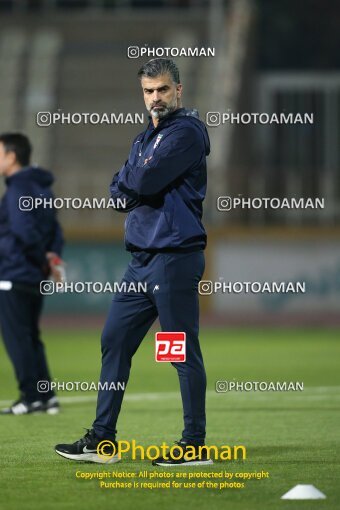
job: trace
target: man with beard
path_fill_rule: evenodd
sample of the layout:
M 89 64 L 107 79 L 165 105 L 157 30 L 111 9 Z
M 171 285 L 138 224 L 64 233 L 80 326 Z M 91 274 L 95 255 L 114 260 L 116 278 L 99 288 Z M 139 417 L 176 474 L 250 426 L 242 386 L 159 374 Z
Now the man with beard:
M 212 463 L 204 454 L 193 456 L 188 460 L 185 455 L 189 446 L 198 449 L 205 441 L 206 425 L 205 408 L 206 376 L 198 337 L 199 321 L 198 284 L 204 272 L 204 251 L 206 244 L 206 235 L 202 222 L 202 205 L 206 191 L 206 156 L 210 151 L 208 134 L 196 111 L 183 108 L 181 103 L 182 91 L 178 68 L 171 59 L 151 59 L 139 71 L 145 104 L 151 115 L 148 128 L 134 139 L 128 160 L 114 177 L 111 186 L 111 194 L 114 199 L 125 199 L 126 208 L 120 212 L 129 212 L 125 226 L 125 248 L 132 253 L 132 259 L 122 281 L 129 283 L 147 282 L 147 293 L 119 293 L 115 295 L 102 336 L 102 358 L 101 383 L 128 383 L 132 357 L 158 315 L 163 332 L 186 332 L 186 361 L 172 363 L 178 372 L 184 413 L 184 430 L 173 455 L 177 460 L 164 456 L 153 461 L 154 465 L 192 464 L 197 465 Z M 97 453 L 97 446 L 104 439 L 116 444 L 116 425 L 123 398 L 124 391 L 99 390 L 96 418 L 91 429 L 84 437 L 72 444 L 58 444 L 55 452 L 68 459 L 98 462 L 105 462 Z M 110 462 L 118 462 L 119 456 L 113 454 Z

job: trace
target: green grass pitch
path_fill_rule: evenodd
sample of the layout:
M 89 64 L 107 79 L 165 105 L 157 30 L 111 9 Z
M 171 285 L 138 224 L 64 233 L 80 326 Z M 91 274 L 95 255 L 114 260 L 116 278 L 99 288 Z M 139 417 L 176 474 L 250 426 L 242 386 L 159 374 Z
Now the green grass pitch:
M 59 392 L 64 407 L 58 416 L 39 415 L 16 417 L 0 416 L 1 448 L 1 479 L 0 506 L 5 510 L 29 509 L 42 510 L 73 509 L 80 510 L 172 508 L 176 509 L 286 510 L 335 509 L 340 507 L 340 472 L 338 448 L 340 432 L 339 360 L 340 356 L 340 330 L 254 329 L 201 330 L 201 343 L 208 375 L 207 415 L 208 421 L 207 444 L 246 445 L 247 460 L 218 462 L 204 468 L 177 468 L 172 471 L 222 471 L 235 472 L 269 471 L 269 479 L 247 481 L 244 489 L 134 489 L 100 489 L 98 480 L 76 479 L 76 472 L 163 470 L 151 466 L 149 461 L 132 461 L 129 455 L 120 463 L 111 466 L 77 463 L 63 459 L 54 453 L 53 446 L 59 442 L 73 442 L 84 434 L 83 427 L 91 427 L 95 409 L 95 392 Z M 143 445 L 169 443 L 180 438 L 182 427 L 181 405 L 176 371 L 170 365 L 155 363 L 153 333 L 144 340 L 134 359 L 131 376 L 118 426 L 119 439 L 134 440 Z M 57 381 L 97 381 L 100 367 L 100 331 L 78 331 L 44 330 L 44 336 L 53 376 Z M 216 394 L 215 380 L 233 380 L 241 381 L 304 381 L 304 392 L 232 392 Z M 18 397 L 12 370 L 1 344 L 0 349 L 0 404 Z M 279 498 L 296 484 L 312 484 L 327 495 L 327 500 L 309 501 L 284 501 Z M 75 401 L 70 401 L 70 397 L 80 397 Z

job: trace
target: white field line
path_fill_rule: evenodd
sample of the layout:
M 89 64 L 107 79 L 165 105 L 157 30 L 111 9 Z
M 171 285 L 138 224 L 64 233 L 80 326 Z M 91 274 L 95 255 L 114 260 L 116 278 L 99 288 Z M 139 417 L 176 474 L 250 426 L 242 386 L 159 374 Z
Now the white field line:
M 220 398 L 241 397 L 249 396 L 257 398 L 268 399 L 275 399 L 278 395 L 292 398 L 321 400 L 327 397 L 335 398 L 340 398 L 340 386 L 307 387 L 302 391 L 291 391 L 287 392 L 279 391 L 229 391 L 221 394 L 211 390 L 207 390 L 207 397 L 211 398 L 214 397 Z M 177 392 L 140 393 L 125 394 L 124 400 L 133 402 L 148 401 L 155 401 L 167 399 L 180 399 L 180 391 Z M 94 391 L 93 395 L 71 396 L 58 396 L 59 401 L 64 404 L 95 402 L 97 397 Z M 9 405 L 14 401 L 10 400 L 0 400 L 0 407 Z

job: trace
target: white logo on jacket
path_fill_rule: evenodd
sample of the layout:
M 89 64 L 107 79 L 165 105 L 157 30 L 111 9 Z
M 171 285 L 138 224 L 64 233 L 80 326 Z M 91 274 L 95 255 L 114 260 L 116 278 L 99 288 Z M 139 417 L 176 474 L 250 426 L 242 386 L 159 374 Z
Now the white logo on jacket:
M 159 134 L 157 137 L 155 142 L 153 146 L 154 149 L 157 148 L 157 147 L 159 144 L 163 136 L 163 134 Z

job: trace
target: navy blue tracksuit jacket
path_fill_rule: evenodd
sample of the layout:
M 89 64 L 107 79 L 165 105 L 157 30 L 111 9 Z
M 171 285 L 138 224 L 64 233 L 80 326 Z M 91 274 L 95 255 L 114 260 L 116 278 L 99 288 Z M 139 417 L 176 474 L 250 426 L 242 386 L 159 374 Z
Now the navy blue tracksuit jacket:
M 206 127 L 199 119 L 195 110 L 188 110 L 181 108 L 168 116 L 154 128 L 151 120 L 147 129 L 135 138 L 127 161 L 118 174 L 115 175 L 111 187 L 112 198 L 127 198 L 127 210 L 131 210 L 127 218 L 125 239 L 126 247 L 129 251 L 141 250 L 150 251 L 192 249 L 190 250 L 204 249 L 206 245 L 206 234 L 201 222 L 202 214 L 202 205 L 206 191 L 206 157 L 210 152 L 210 145 Z
M 114 199 L 125 199 L 127 207 L 120 212 L 128 212 L 125 228 L 125 242 L 127 250 L 132 251 L 132 259 L 123 278 L 126 283 L 147 282 L 147 291 L 139 293 L 119 292 L 113 299 L 107 321 L 102 334 L 102 367 L 100 379 L 102 383 L 128 382 L 132 360 L 134 354 L 153 323 L 158 316 L 163 332 L 186 332 L 186 362 L 172 362 L 178 373 L 182 398 L 184 421 L 183 439 L 194 444 L 203 444 L 205 439 L 205 404 L 206 376 L 198 338 L 199 324 L 198 284 L 204 272 L 204 258 L 203 251 L 206 245 L 206 235 L 202 223 L 202 204 L 206 191 L 206 158 L 210 150 L 208 134 L 204 125 L 199 119 L 197 113 L 181 108 L 161 120 L 155 129 L 151 121 L 148 128 L 134 139 L 127 162 L 113 178 L 111 194 Z M 125 392 L 100 390 L 98 394 L 96 418 L 92 426 L 99 438 L 114 439 L 116 435 L 116 425 Z
M 63 247 L 63 236 L 53 208 L 46 208 L 40 207 L 30 210 L 21 210 L 30 204 L 30 198 L 54 198 L 51 189 L 54 179 L 51 173 L 38 167 L 26 167 L 6 179 L 6 191 L 0 203 L 0 280 L 3 280 L 30 285 L 36 285 L 46 278 L 46 252 L 55 252 L 60 255 Z M 27 197 L 27 200 L 22 200 L 22 197 Z

